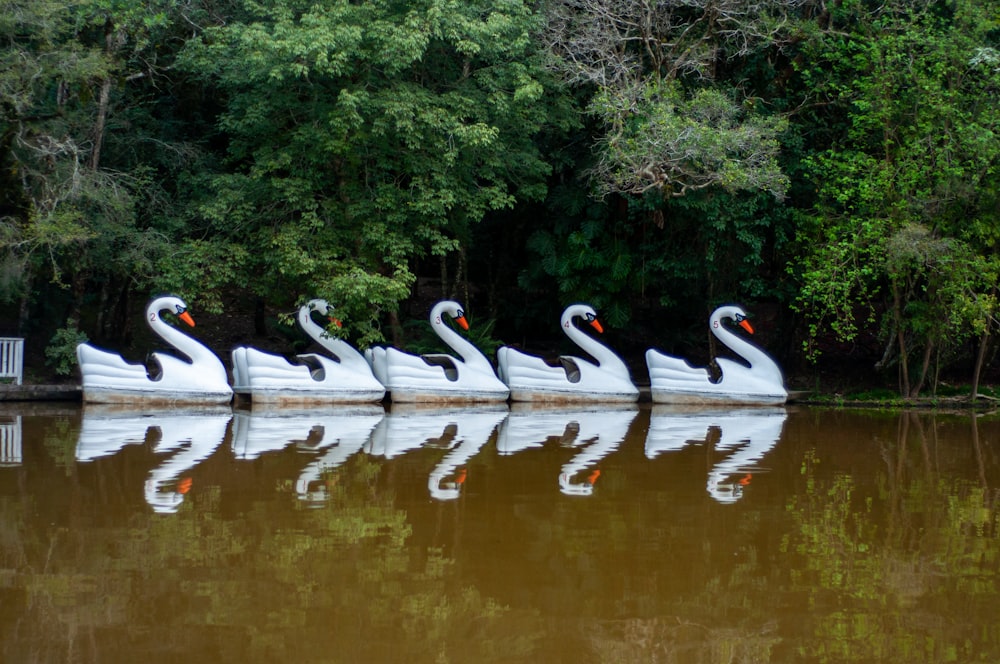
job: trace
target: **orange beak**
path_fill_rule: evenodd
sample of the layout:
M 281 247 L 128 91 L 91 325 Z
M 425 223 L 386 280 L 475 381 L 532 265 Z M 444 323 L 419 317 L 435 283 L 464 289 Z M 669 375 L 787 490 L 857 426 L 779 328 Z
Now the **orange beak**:
M 341 321 L 338 319 L 334 317 L 330 317 L 329 320 L 332 323 L 337 327 L 340 328 L 343 326 Z
M 459 485 L 463 485 L 467 477 L 467 469 L 462 469 L 459 474 L 456 478 L 455 483 Z
M 599 333 L 603 333 L 603 328 L 598 319 L 594 318 L 591 322 L 590 320 L 590 325 Z
M 194 328 L 195 324 L 193 319 L 187 311 L 182 311 L 178 316 L 178 318 L 188 325 Z
M 598 469 L 596 469 L 588 476 L 587 481 L 589 484 L 594 485 L 602 472 Z
M 192 478 L 189 477 L 181 479 L 178 483 L 177 488 L 178 493 L 183 495 L 188 493 L 193 483 Z
M 748 320 L 744 319 L 739 322 L 739 326 L 746 330 L 749 334 L 754 334 L 754 331 Z
M 454 319 L 462 329 L 467 330 L 470 328 L 464 316 L 460 316 Z

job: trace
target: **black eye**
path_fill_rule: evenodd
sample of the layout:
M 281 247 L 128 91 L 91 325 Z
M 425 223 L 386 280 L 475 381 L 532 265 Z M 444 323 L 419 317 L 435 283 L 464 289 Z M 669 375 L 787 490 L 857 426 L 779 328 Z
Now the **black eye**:
M 586 319 L 589 323 L 590 322 L 594 321 L 596 319 L 595 315 L 591 313 L 587 313 L 586 315 Z
M 746 317 L 745 315 L 737 313 L 735 316 L 735 321 L 738 323 L 743 321 Z
M 463 318 L 465 315 L 463 310 L 459 309 L 457 311 L 456 317 L 459 318 Z
M 179 315 L 183 313 L 184 313 L 185 309 L 184 307 L 180 305 L 176 305 L 176 314 Z

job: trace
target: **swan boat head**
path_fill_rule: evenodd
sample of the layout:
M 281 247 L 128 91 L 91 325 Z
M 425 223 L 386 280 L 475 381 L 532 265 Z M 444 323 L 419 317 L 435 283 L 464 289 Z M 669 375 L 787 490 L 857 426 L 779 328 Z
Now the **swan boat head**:
M 756 334 L 747 317 L 747 313 L 742 307 L 735 305 L 727 305 L 719 307 L 713 311 L 710 317 L 710 326 L 713 332 L 719 329 L 724 319 L 729 319 L 733 321 L 751 335 Z
M 593 307 L 586 304 L 574 304 L 566 307 L 561 317 L 561 324 L 564 330 L 568 330 L 573 324 L 572 322 L 574 318 L 580 318 L 598 332 L 603 334 L 604 330 Z
M 441 314 L 446 313 L 465 331 L 469 331 L 469 325 L 464 311 L 458 302 L 449 300 L 439 302 L 432 310 L 431 315 L 431 321 L 433 325 L 438 325 L 442 324 Z

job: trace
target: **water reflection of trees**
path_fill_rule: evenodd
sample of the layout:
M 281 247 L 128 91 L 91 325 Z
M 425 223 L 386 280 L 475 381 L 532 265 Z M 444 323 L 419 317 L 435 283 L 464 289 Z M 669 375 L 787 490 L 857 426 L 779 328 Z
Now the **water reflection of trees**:
M 378 485 L 379 464 L 362 455 L 351 458 L 350 472 L 329 489 L 328 503 L 321 509 L 289 509 L 286 502 L 272 499 L 241 502 L 236 514 L 217 483 L 190 495 L 169 518 L 112 502 L 102 514 L 99 496 L 91 495 L 75 472 L 68 480 L 76 487 L 56 497 L 36 490 L 0 494 L 0 661 L 180 661 L 192 657 L 199 661 L 397 661 L 405 656 L 416 661 L 499 661 L 528 654 L 537 635 L 529 620 L 485 597 L 474 587 L 454 584 L 453 562 L 436 549 L 414 558 L 407 542 L 413 532 L 405 511 L 394 507 L 395 496 Z M 67 426 L 64 441 L 46 440 L 47 447 L 73 451 L 78 431 Z M 296 505 L 293 486 L 282 489 Z
M 980 434 L 980 417 L 968 415 L 971 432 L 959 430 L 955 416 L 939 417 L 921 412 L 892 416 L 895 426 L 871 438 L 883 465 L 874 472 L 851 470 L 855 459 L 873 456 L 846 455 L 826 438 L 822 442 L 801 445 L 800 483 L 785 494 L 785 520 L 750 509 L 742 513 L 738 526 L 747 542 L 737 553 L 740 563 L 717 566 L 717 573 L 686 564 L 675 573 L 696 576 L 703 582 L 691 593 L 676 593 L 635 617 L 582 622 L 595 662 L 641 661 L 698 663 L 774 661 L 859 662 L 996 661 L 1000 648 L 1000 628 L 993 619 L 998 603 L 997 564 L 1000 553 L 1000 518 L 997 507 L 997 453 Z M 706 553 L 719 541 L 705 528 Z M 660 567 L 650 558 L 650 582 L 654 584 Z M 850 440 L 846 430 L 840 439 L 848 445 L 869 443 Z M 997 421 L 990 419 L 991 431 L 995 433 Z
M 704 473 L 679 473 L 671 485 L 645 465 L 610 464 L 595 499 L 530 501 L 531 486 L 553 488 L 552 470 L 565 460 L 565 450 L 553 444 L 533 455 L 480 455 L 482 481 L 473 494 L 445 503 L 427 500 L 423 471 L 444 456 L 433 449 L 412 466 L 420 498 L 408 504 L 393 492 L 403 484 L 385 483 L 385 460 L 359 453 L 344 460 L 318 509 L 304 509 L 287 470 L 256 463 L 254 476 L 266 489 L 232 498 L 224 463 L 199 465 L 198 489 L 169 517 L 121 507 L 131 493 L 113 472 L 88 481 L 70 460 L 77 430 L 66 424 L 46 428 L 44 474 L 37 474 L 32 458 L 14 470 L 22 482 L 0 490 L 0 661 L 101 661 L 186 658 L 258 661 L 539 661 L 558 652 L 564 660 L 703 663 L 766 661 L 994 661 L 1000 652 L 1000 629 L 991 618 L 998 606 L 997 565 L 1000 552 L 997 493 L 996 421 L 968 417 L 968 422 L 922 414 L 878 415 L 879 425 L 850 430 L 835 420 L 826 427 L 844 429 L 840 443 L 793 426 L 769 455 L 773 468 L 758 492 L 733 505 L 721 505 L 704 494 Z M 511 463 L 526 475 L 518 500 L 499 490 L 486 501 L 481 493 L 514 476 Z M 637 419 L 616 459 L 643 448 L 646 420 Z M 70 490 L 51 493 L 30 488 L 35 477 L 65 477 Z M 146 473 L 131 455 L 112 468 Z M 417 518 L 419 509 L 442 516 L 438 522 Z M 852 444 L 865 454 L 845 453 Z
M 812 638 L 802 641 L 801 655 L 834 661 L 968 661 L 979 658 L 983 645 L 996 654 L 1000 641 L 1000 630 L 993 626 L 984 631 L 979 615 L 995 611 L 998 545 L 997 489 L 988 486 L 976 415 L 970 416 L 972 450 L 978 462 L 978 478 L 956 477 L 946 470 L 956 445 L 940 446 L 937 418 L 910 412 L 899 417 L 895 439 L 877 439 L 884 465 L 874 485 L 862 486 L 851 474 L 840 472 L 829 475 L 821 472 L 822 454 L 814 450 L 806 453 L 803 460 L 804 491 L 792 497 L 787 505 L 794 524 L 782 544 L 791 561 L 788 591 L 805 594 L 811 610 L 808 621 Z

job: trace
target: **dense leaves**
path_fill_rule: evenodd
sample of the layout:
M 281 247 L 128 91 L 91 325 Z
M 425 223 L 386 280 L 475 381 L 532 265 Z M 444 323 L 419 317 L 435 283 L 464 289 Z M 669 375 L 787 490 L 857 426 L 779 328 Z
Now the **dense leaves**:
M 176 290 L 202 311 L 221 313 L 249 307 L 274 319 L 308 297 L 335 302 L 343 333 L 362 346 L 386 338 L 406 344 L 405 318 L 424 318 L 428 299 L 456 296 L 502 339 L 523 340 L 570 300 L 590 300 L 614 327 L 634 324 L 629 348 L 683 346 L 713 305 L 732 300 L 783 311 L 766 345 L 783 350 L 788 367 L 864 337 L 880 345 L 864 357 L 909 395 L 918 393 L 946 368 L 973 360 L 975 383 L 989 361 L 996 328 L 996 275 L 1000 272 L 997 165 L 1000 148 L 998 9 L 989 3 L 932 1 L 676 0 L 651 4 L 632 0 L 526 3 L 519 0 L 330 2 L 211 0 L 136 4 L 119 0 L 5 1 L 0 22 L 0 302 L 10 313 L 7 332 L 65 340 L 83 334 L 99 342 L 129 343 L 134 312 L 152 291 Z
M 546 99 L 553 84 L 538 62 L 531 36 L 537 20 L 522 2 L 429 2 L 419 3 L 333 3 L 317 5 L 277 2 L 252 5 L 247 19 L 209 30 L 185 50 L 180 65 L 222 88 L 228 100 L 220 121 L 228 136 L 227 171 L 209 179 L 210 196 L 198 208 L 215 233 L 248 246 L 253 271 L 264 276 L 251 286 L 265 296 L 292 285 L 336 302 L 342 319 L 363 324 L 362 342 L 375 341 L 381 312 L 396 309 L 414 283 L 413 260 L 427 255 L 444 256 L 458 249 L 469 228 L 491 211 L 509 208 L 519 200 L 537 200 L 543 195 L 549 167 L 533 139 L 548 126 L 569 123 L 564 101 Z
M 901 391 L 906 395 L 920 390 L 909 375 L 909 356 L 915 347 L 924 349 L 923 375 L 934 352 L 952 350 L 970 335 L 987 333 L 994 325 L 996 257 L 993 238 L 981 230 L 996 227 L 997 211 L 993 196 L 979 193 L 995 189 L 1000 114 L 992 100 L 1000 89 L 1000 72 L 995 65 L 994 33 L 997 11 L 966 2 L 949 4 L 899 2 L 869 12 L 863 3 L 845 3 L 836 18 L 851 29 L 817 43 L 809 58 L 816 63 L 837 63 L 835 79 L 821 74 L 826 85 L 814 88 L 843 113 L 845 129 L 830 147 L 809 157 L 805 164 L 818 184 L 815 206 L 803 210 L 802 233 L 811 239 L 798 261 L 802 282 L 799 303 L 814 322 L 809 339 L 815 339 L 826 321 L 845 339 L 857 335 L 859 324 L 872 325 L 883 311 L 882 328 L 899 361 Z

